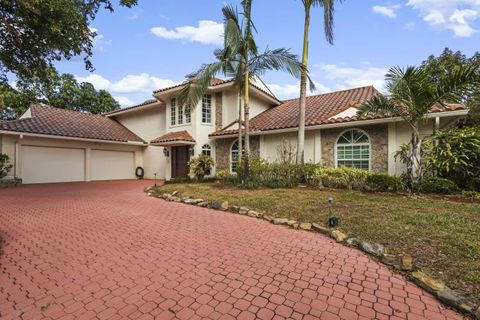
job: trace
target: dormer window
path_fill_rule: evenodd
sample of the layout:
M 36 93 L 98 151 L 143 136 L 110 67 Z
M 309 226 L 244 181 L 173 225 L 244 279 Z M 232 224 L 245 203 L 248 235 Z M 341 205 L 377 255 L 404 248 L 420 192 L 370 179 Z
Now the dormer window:
M 202 123 L 206 123 L 210 124 L 212 121 L 212 112 L 211 99 L 211 95 L 205 95 L 202 100 Z

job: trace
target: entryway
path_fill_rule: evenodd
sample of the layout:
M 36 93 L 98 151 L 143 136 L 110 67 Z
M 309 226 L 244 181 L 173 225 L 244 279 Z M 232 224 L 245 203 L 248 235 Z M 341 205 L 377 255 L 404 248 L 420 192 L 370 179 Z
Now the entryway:
M 171 178 L 186 178 L 188 175 L 188 162 L 190 158 L 189 150 L 189 146 L 173 146 L 171 149 Z

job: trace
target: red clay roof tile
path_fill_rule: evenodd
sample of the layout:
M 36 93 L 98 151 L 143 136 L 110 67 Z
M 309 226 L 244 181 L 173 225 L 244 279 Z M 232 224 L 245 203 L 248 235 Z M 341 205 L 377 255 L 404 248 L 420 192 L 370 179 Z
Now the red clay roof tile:
M 155 144 L 171 142 L 188 142 L 195 143 L 195 141 L 192 136 L 187 132 L 189 131 L 183 130 L 185 131 L 171 132 L 167 133 L 157 138 L 150 141 L 150 143 Z

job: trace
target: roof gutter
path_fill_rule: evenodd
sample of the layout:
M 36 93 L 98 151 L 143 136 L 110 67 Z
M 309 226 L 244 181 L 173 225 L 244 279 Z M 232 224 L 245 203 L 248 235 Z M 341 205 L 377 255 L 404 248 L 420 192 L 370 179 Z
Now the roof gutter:
M 121 141 L 104 140 L 98 139 L 80 138 L 76 137 L 58 136 L 54 135 L 40 134 L 21 132 L 4 130 L 0 130 L 0 134 L 15 135 L 19 136 L 21 138 L 24 136 L 30 137 L 34 137 L 51 139 L 70 140 L 88 142 L 108 143 L 111 144 L 132 145 L 139 146 L 148 146 L 148 144 L 144 142 L 130 141 L 125 142 Z
M 133 112 L 139 111 L 154 107 L 158 104 L 160 104 L 161 106 L 162 102 L 160 101 L 156 101 L 158 102 L 155 102 L 147 104 L 140 106 L 125 108 L 123 111 L 122 109 L 108 113 L 104 114 L 104 116 L 109 118 L 111 117 L 120 115 L 128 113 Z
M 322 129 L 341 128 L 345 127 L 360 126 L 385 123 L 400 122 L 404 120 L 400 117 L 394 117 L 390 118 L 384 118 L 367 120 L 349 121 L 350 122 L 331 123 L 318 125 L 308 126 L 304 129 L 307 131 Z M 427 115 L 427 119 L 458 116 L 463 116 L 467 115 L 469 111 L 468 109 L 463 109 L 465 110 L 449 111 L 431 113 Z M 293 127 L 291 128 L 277 129 L 261 131 L 251 131 L 249 135 L 263 135 L 285 133 L 295 132 L 298 131 L 298 127 Z M 231 138 L 238 137 L 238 132 L 233 134 L 213 136 L 208 136 L 212 139 Z

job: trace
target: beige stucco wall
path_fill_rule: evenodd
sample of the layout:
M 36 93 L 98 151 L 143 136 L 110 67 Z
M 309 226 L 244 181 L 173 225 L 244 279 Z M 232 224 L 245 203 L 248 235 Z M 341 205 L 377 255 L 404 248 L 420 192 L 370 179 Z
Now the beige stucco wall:
M 38 146 L 58 148 L 68 148 L 81 149 L 85 153 L 84 180 L 89 182 L 91 179 L 91 168 L 90 155 L 93 149 L 94 150 L 128 151 L 134 153 L 134 167 L 139 166 L 144 166 L 143 152 L 144 147 L 140 146 L 112 143 L 96 142 L 73 140 L 52 138 L 32 137 L 25 135 L 22 137 L 18 135 L 3 135 L 1 140 L 2 152 L 8 154 L 15 166 L 10 175 L 12 178 L 14 174 L 17 177 L 22 178 L 22 166 L 23 162 L 22 146 Z
M 284 138 L 293 148 L 296 153 L 297 139 L 297 132 L 289 132 L 287 133 L 282 133 L 260 136 L 260 157 L 270 162 L 279 162 L 279 149 L 281 148 Z M 307 131 L 305 137 L 305 162 L 310 163 L 320 163 L 320 133 L 319 129 L 314 131 Z

